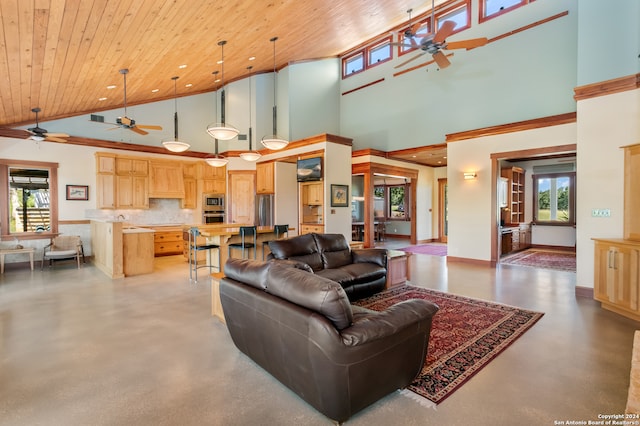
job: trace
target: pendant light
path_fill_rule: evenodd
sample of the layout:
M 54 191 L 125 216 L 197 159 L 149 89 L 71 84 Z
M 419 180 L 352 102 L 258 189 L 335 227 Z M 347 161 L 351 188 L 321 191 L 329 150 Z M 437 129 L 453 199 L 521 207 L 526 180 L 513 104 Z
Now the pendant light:
M 275 43 L 278 37 L 274 37 L 269 40 L 273 43 L 273 52 L 274 66 L 273 73 L 274 81 L 273 88 L 274 86 L 273 107 L 273 134 L 262 137 L 261 143 L 267 148 L 273 150 L 278 150 L 282 149 L 287 146 L 289 142 L 285 139 L 278 136 L 277 133 L 277 117 L 276 94 L 276 64 Z
M 172 152 L 182 152 L 187 150 L 190 148 L 190 144 L 179 140 L 178 137 L 178 123 L 177 100 L 177 83 L 178 75 L 171 78 L 174 82 L 174 138 L 162 141 L 163 146 L 168 150 Z
M 221 122 L 208 125 L 207 131 L 211 137 L 221 140 L 229 140 L 235 138 L 239 133 L 238 129 L 226 123 L 225 122 L 225 101 L 224 78 L 224 46 L 227 42 L 223 40 L 217 43 L 221 48 L 222 55 L 221 56 L 222 81 L 221 102 Z
M 214 137 L 214 146 L 215 152 L 213 157 L 204 158 L 206 163 L 213 167 L 223 167 L 228 163 L 228 159 L 223 157 L 218 154 L 218 139 Z M 215 110 L 214 116 L 217 116 L 217 90 L 215 94 L 214 104 Z M 213 75 L 217 77 L 218 71 L 213 71 Z
M 249 151 L 243 152 L 238 155 L 245 161 L 253 162 L 257 161 L 261 156 L 260 152 L 252 150 L 252 112 L 251 114 L 252 107 L 251 103 L 252 101 L 252 97 L 251 78 L 250 73 L 253 66 L 249 66 L 247 69 L 249 73 L 249 78 L 247 79 L 249 83 L 249 128 L 248 133 L 249 147 Z

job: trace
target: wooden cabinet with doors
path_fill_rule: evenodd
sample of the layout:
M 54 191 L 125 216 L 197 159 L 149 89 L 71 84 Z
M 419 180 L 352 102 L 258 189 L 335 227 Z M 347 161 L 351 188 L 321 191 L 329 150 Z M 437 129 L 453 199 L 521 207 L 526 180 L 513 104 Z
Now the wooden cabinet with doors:
M 154 254 L 156 257 L 160 256 L 182 254 L 184 249 L 183 232 L 181 228 L 177 227 L 159 227 L 153 229 L 155 230 L 154 237 Z
M 96 177 L 96 207 L 100 209 L 115 209 L 116 205 L 116 189 L 115 166 L 115 155 L 113 154 L 96 153 L 96 168 L 97 172 Z
M 149 207 L 148 198 L 148 188 L 149 184 L 148 169 L 148 161 L 145 159 L 141 159 L 117 156 L 115 160 L 116 180 L 115 190 L 116 194 L 116 208 L 124 208 L 145 209 Z
M 195 209 L 197 206 L 197 183 L 199 163 L 195 162 L 184 162 L 182 165 L 184 188 L 184 198 L 181 199 L 181 208 L 186 209 Z
M 503 212 L 504 215 L 502 219 L 508 224 L 515 224 L 524 222 L 525 218 L 525 170 L 519 167 L 511 167 L 501 169 L 501 176 L 508 179 L 506 208 Z
M 306 182 L 300 184 L 300 187 L 302 204 L 311 205 L 316 205 L 320 206 L 323 205 L 324 196 L 323 186 L 323 182 Z
M 275 186 L 274 183 L 274 162 L 268 162 L 264 163 L 260 163 L 256 164 L 256 192 L 259 194 L 270 194 L 274 193 Z
M 595 239 L 594 286 L 594 298 L 601 302 L 602 307 L 640 322 L 640 307 L 639 303 L 640 287 L 640 242 L 621 239 Z
M 313 225 L 303 224 L 301 225 L 300 226 L 300 230 L 299 235 L 301 235 L 311 233 L 324 233 L 324 225 L 318 225 L 320 224 Z
M 227 191 L 227 183 L 226 179 L 227 173 L 227 166 L 219 167 L 213 167 L 203 162 L 201 165 L 201 173 L 200 173 L 202 185 L 202 193 L 209 194 L 225 194 Z
M 300 209 L 299 213 L 300 223 L 300 234 L 311 233 L 311 232 L 320 233 L 324 233 L 324 221 L 323 217 L 324 203 L 324 191 L 323 182 L 319 181 L 317 182 L 305 182 L 299 184 L 300 196 Z

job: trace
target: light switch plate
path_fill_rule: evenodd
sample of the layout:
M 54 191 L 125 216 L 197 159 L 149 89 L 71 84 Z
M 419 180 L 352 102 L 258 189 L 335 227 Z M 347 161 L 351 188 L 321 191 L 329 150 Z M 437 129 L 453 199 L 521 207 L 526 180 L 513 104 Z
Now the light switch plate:
M 611 216 L 611 212 L 610 209 L 592 209 L 592 217 L 609 217 Z

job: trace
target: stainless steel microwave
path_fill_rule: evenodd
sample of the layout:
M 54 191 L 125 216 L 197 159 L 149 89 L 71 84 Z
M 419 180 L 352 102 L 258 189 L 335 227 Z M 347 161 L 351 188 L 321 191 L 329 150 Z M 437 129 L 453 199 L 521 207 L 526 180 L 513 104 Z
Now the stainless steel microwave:
M 224 212 L 225 208 L 225 198 L 224 194 L 203 194 L 203 211 L 209 211 Z

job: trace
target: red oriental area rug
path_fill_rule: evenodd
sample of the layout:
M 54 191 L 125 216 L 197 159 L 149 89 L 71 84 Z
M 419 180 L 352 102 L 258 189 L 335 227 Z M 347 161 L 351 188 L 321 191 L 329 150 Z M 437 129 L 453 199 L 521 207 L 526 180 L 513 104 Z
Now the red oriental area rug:
M 500 260 L 500 264 L 506 264 L 533 267 L 566 271 L 576 272 L 576 254 L 573 252 L 553 251 L 549 250 L 529 249 L 505 257 Z
M 416 298 L 429 300 L 437 304 L 440 308 L 433 320 L 425 365 L 417 378 L 407 389 L 437 404 L 444 400 L 511 344 L 542 317 L 543 313 L 536 312 L 499 304 L 407 285 L 403 285 L 355 302 L 353 304 L 377 311 L 381 311 L 400 301 Z

